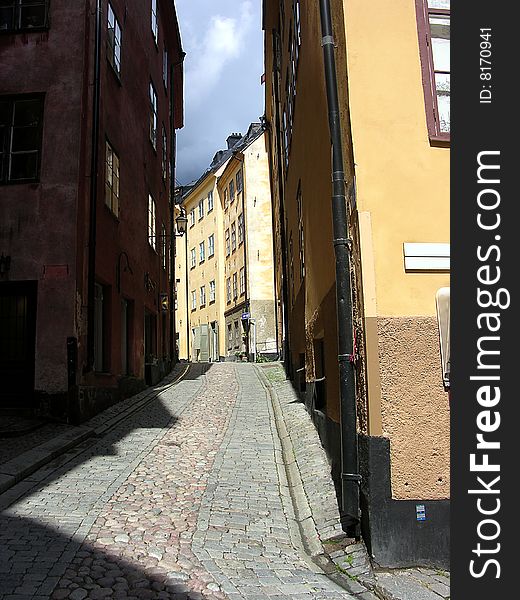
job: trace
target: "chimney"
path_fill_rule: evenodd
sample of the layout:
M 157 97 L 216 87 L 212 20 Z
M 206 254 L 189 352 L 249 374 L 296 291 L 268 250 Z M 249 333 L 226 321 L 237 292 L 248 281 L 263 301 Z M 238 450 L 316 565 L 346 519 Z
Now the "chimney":
M 232 133 L 227 139 L 227 143 L 228 149 L 230 149 L 235 146 L 238 141 L 242 138 L 242 134 L 240 133 Z

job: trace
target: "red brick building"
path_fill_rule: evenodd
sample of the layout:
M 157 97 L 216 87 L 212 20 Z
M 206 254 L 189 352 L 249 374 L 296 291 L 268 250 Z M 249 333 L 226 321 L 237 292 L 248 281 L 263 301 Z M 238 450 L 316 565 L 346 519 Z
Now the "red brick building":
M 175 130 L 183 126 L 183 54 L 174 0 L 36 0 L 30 4 L 14 0 L 0 5 L 0 382 L 0 409 L 24 409 L 79 421 L 166 374 L 176 360 L 170 286 L 172 214 L 170 210 L 175 168 Z

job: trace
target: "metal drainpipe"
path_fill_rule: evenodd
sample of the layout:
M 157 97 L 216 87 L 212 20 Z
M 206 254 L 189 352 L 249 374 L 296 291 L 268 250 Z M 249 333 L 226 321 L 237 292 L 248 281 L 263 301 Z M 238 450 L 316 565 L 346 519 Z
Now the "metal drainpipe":
M 283 158 L 281 152 L 281 147 L 277 140 L 276 144 L 277 152 L 276 160 L 278 165 L 278 182 L 280 206 L 279 216 L 281 251 L 282 273 L 282 313 L 284 334 L 283 341 L 283 359 L 285 371 L 288 377 L 292 380 L 293 374 L 293 370 L 292 361 L 290 355 L 290 337 L 288 312 L 289 306 L 287 256 L 287 248 L 285 222 L 284 191 L 284 187 L 282 179 L 282 164 Z M 281 131 L 281 125 L 280 116 L 278 108 L 280 103 L 279 93 L 280 79 L 279 69 L 276 62 L 277 46 L 275 35 L 273 35 L 273 42 L 274 72 L 276 80 L 274 85 L 275 101 L 275 122 L 276 132 Z
M 101 0 L 97 0 L 96 7 L 95 34 L 95 48 L 93 102 L 92 144 L 91 149 L 90 196 L 88 268 L 87 295 L 87 362 L 85 371 L 90 373 L 94 368 L 94 343 L 95 295 L 96 246 L 97 202 L 97 184 L 99 149 L 99 123 L 100 101 L 100 67 L 102 11 Z
M 175 214 L 175 206 L 176 156 L 177 142 L 175 126 L 175 68 L 184 63 L 186 53 L 181 50 L 180 59 L 176 63 L 172 63 L 170 70 L 170 101 L 171 105 L 170 114 L 170 132 L 171 140 L 170 163 L 171 167 L 170 184 L 171 205 L 170 210 L 170 276 L 171 280 L 170 287 L 170 354 L 172 362 L 172 369 L 179 359 L 176 342 L 176 319 L 175 304 L 177 283 L 176 280 L 176 271 L 175 267 L 176 255 Z
M 355 384 L 355 360 L 353 348 L 353 328 L 350 271 L 350 242 L 348 238 L 348 220 L 340 119 L 330 0 L 320 0 L 320 9 L 322 33 L 322 40 L 332 154 L 332 175 L 333 191 L 332 200 L 333 238 L 336 262 L 336 292 L 340 403 L 341 461 L 341 480 L 343 520 L 348 532 L 359 536 L 359 485 L 361 478 L 359 474 Z
M 248 279 L 247 241 L 246 229 L 247 225 L 245 197 L 246 195 L 246 180 L 244 174 L 244 159 L 241 160 L 242 178 L 242 204 L 243 226 L 243 245 L 244 261 L 245 305 L 245 311 L 250 313 L 250 305 Z M 246 341 L 246 352 L 247 360 L 249 361 L 250 346 L 249 337 L 250 327 L 248 327 Z
M 186 328 L 187 340 L 186 342 L 187 346 L 186 350 L 187 354 L 187 360 L 190 361 L 191 359 L 190 346 L 190 317 L 189 294 L 189 283 L 188 260 L 188 226 L 184 235 L 185 237 L 185 280 L 186 294 L 185 292 L 186 300 Z

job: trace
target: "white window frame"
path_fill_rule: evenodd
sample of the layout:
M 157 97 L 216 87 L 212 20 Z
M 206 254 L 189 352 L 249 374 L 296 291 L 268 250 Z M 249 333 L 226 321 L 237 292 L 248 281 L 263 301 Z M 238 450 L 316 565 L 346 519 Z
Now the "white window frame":
M 213 192 L 211 189 L 208 194 L 208 206 L 207 211 L 208 213 L 212 211 L 213 209 L 214 204 L 213 197 Z
M 200 307 L 202 307 L 206 305 L 206 292 L 205 287 L 204 285 L 200 287 Z
M 107 26 L 108 33 L 107 38 L 107 55 L 110 63 L 115 73 L 120 77 L 121 71 L 121 38 L 122 38 L 120 25 L 111 3 L 108 3 Z
M 192 290 L 191 293 L 191 310 L 196 310 L 197 306 L 197 297 L 196 290 Z
M 205 242 L 203 241 L 202 240 L 199 244 L 199 264 L 204 262 L 205 260 Z
M 208 238 L 208 257 L 210 257 L 214 255 L 215 251 L 215 245 L 214 238 L 214 234 L 211 234 Z
M 156 241 L 156 205 L 154 200 L 151 194 L 149 194 L 148 211 L 148 240 L 151 247 L 156 251 L 157 246 Z
M 157 0 L 151 0 L 151 26 L 152 32 L 156 46 L 158 43 L 158 23 L 157 4 Z
M 216 299 L 216 284 L 215 280 L 213 280 L 209 282 L 209 299 L 210 303 L 215 301 Z
M 191 268 L 195 268 L 196 266 L 196 250 L 197 249 L 193 248 L 191 250 L 191 263 L 190 261 Z
M 149 88 L 150 112 L 150 140 L 155 150 L 157 149 L 157 132 L 158 124 L 157 101 L 157 96 L 155 88 L 152 81 L 150 81 Z

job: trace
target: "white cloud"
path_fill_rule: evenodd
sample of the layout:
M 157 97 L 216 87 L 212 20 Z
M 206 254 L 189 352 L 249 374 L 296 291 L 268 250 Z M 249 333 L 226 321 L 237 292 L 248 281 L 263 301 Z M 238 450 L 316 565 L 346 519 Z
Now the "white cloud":
M 236 18 L 213 15 L 209 19 L 207 28 L 203 30 L 203 40 L 197 39 L 191 39 L 191 62 L 188 58 L 185 64 L 186 72 L 186 101 L 193 107 L 203 102 L 211 93 L 217 84 L 224 70 L 229 63 L 239 58 L 244 47 L 253 24 L 253 13 L 251 1 L 246 0 L 240 4 L 239 16 Z

